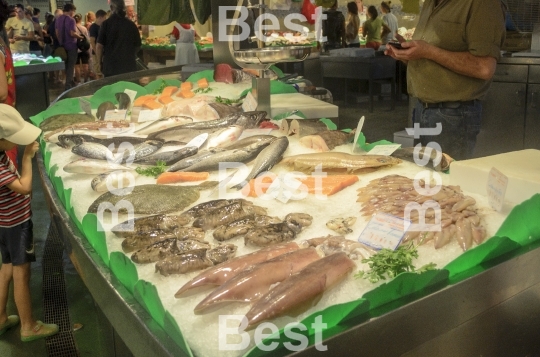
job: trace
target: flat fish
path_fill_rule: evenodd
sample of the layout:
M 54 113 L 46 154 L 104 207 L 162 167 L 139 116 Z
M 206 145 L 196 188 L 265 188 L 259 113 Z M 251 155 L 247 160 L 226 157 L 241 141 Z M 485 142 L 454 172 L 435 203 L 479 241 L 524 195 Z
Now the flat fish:
M 111 101 L 108 101 L 101 103 L 98 107 L 96 115 L 96 116 L 98 119 L 99 120 L 105 120 L 106 111 L 118 109 L 117 108 L 114 103 L 110 102 Z
M 143 264 L 156 262 L 172 255 L 183 254 L 193 250 L 206 249 L 204 250 L 210 249 L 210 244 L 203 241 L 191 240 L 179 240 L 175 238 L 171 238 L 156 242 L 133 253 L 130 259 L 136 263 Z
M 190 147 L 185 147 L 178 150 L 163 152 L 158 152 L 135 160 L 135 162 L 145 165 L 157 165 L 157 161 L 161 161 L 165 162 L 165 165 L 170 166 L 183 159 L 195 155 L 198 151 L 198 147 L 194 146 L 188 146 Z
M 172 116 L 168 117 L 159 119 L 144 127 L 135 131 L 135 134 L 140 135 L 148 135 L 159 131 L 164 130 L 189 123 L 193 122 L 192 118 L 185 116 Z
M 114 154 L 105 146 L 101 144 L 97 143 L 88 142 L 84 142 L 81 144 L 73 147 L 71 151 L 75 154 L 86 158 L 100 160 L 106 160 L 109 162 L 116 162 Z
M 64 172 L 71 173 L 91 174 L 95 175 L 104 173 L 112 171 L 125 170 L 133 170 L 126 166 L 110 162 L 103 160 L 95 160 L 84 158 L 77 160 L 73 161 L 67 164 L 63 168 Z
M 365 169 L 376 169 L 395 165 L 401 163 L 401 160 L 392 157 L 380 155 L 355 155 L 339 152 L 324 152 L 318 153 L 295 155 L 284 158 L 282 162 L 294 167 L 295 170 L 304 171 L 313 171 L 319 164 L 323 170 L 344 170 L 348 172 L 353 172 Z
M 269 171 L 273 166 L 281 161 L 284 153 L 288 149 L 289 141 L 287 137 L 284 136 L 274 140 L 260 152 L 256 159 L 251 171 L 243 182 L 231 188 L 240 189 L 252 179 L 256 178 L 260 174 L 264 172 Z
M 283 254 L 274 258 L 257 264 L 241 272 L 231 279 L 213 291 L 194 308 L 194 313 L 199 314 L 209 312 L 227 303 L 235 301 L 250 302 L 257 300 L 270 291 L 272 286 L 283 281 L 313 262 L 321 258 L 314 248 L 306 248 Z
M 243 270 L 253 265 L 273 258 L 291 251 L 299 249 L 298 244 L 294 242 L 281 244 L 261 249 L 249 254 L 234 258 L 226 262 L 206 270 L 185 284 L 176 292 L 175 297 L 177 298 L 191 295 L 202 289 L 209 287 L 222 285 Z
M 84 114 L 58 114 L 50 117 L 42 121 L 39 125 L 40 129 L 44 132 L 57 130 L 73 124 L 95 122 L 95 118 L 91 116 Z
M 190 221 L 192 219 L 181 214 L 158 214 L 149 216 L 136 218 L 127 220 L 114 226 L 111 230 L 117 237 L 127 237 L 144 236 L 156 231 L 167 232 L 172 232 L 180 227 L 187 225 Z
M 186 186 L 168 186 L 153 184 L 135 186 L 132 192 L 128 194 L 119 195 L 108 192 L 104 193 L 93 202 L 88 209 L 88 213 L 97 213 L 98 209 L 102 203 L 107 206 L 114 205 L 121 201 L 127 202 L 133 206 L 133 213 L 138 214 L 152 214 L 177 212 L 182 210 L 200 198 L 200 189 L 210 188 L 204 185 Z M 122 207 L 119 212 L 127 212 L 126 208 Z
M 212 249 L 191 251 L 184 254 L 174 255 L 157 262 L 155 266 L 156 271 L 165 276 L 172 274 L 183 274 L 199 270 L 222 263 L 232 258 L 236 254 L 237 248 L 234 244 L 224 244 Z
M 96 192 L 118 191 L 129 187 L 131 183 L 133 186 L 135 181 L 133 173 L 128 171 L 113 171 L 101 174 L 100 174 L 94 178 L 91 182 L 91 188 Z
M 120 92 L 115 94 L 115 97 L 118 102 L 118 109 L 121 110 L 128 109 L 131 103 L 131 99 L 130 98 L 126 93 Z
M 335 253 L 312 263 L 283 281 L 258 300 L 247 313 L 248 326 L 253 326 L 258 324 L 263 321 L 272 319 L 287 313 L 302 306 L 318 298 L 328 289 L 345 279 L 350 272 L 356 267 L 355 263 L 344 253 Z

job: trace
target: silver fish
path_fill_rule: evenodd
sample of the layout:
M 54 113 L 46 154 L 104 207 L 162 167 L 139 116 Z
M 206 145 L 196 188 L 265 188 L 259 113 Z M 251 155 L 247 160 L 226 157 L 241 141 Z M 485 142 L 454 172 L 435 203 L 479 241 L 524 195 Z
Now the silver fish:
M 343 253 L 336 253 L 326 257 L 315 261 L 282 282 L 259 299 L 251 308 L 246 315 L 248 322 L 248 326 L 253 326 L 265 320 L 269 320 L 282 315 L 318 297 L 326 290 L 346 278 L 349 273 L 356 267 L 356 264 Z
M 68 173 L 72 173 L 91 174 L 95 175 L 112 171 L 121 170 L 133 170 L 126 166 L 117 164 L 112 162 L 101 160 L 96 160 L 88 159 L 84 158 L 70 162 L 63 167 L 63 170 Z
M 311 263 L 321 258 L 314 248 L 305 248 L 299 250 L 293 251 L 255 265 L 243 271 L 213 291 L 194 308 L 194 312 L 197 314 L 205 313 L 224 303 L 236 301 L 248 302 L 256 300 L 265 294 L 268 293 L 272 286 L 283 281 L 299 271 Z
M 258 128 L 261 122 L 266 118 L 267 114 L 265 111 L 251 111 L 249 112 L 245 112 L 239 113 L 239 117 L 236 122 L 236 125 L 240 125 L 247 129 Z
M 102 103 L 98 106 L 98 107 L 96 115 L 98 119 L 99 120 L 103 120 L 105 119 L 106 111 L 113 110 L 117 109 L 117 108 L 114 103 L 110 102 L 111 101 L 107 101 Z
M 94 178 L 91 182 L 91 186 L 93 190 L 97 192 L 116 191 L 128 188 L 130 184 L 134 185 L 134 177 L 133 173 L 126 171 L 115 171 L 111 172 L 100 174 Z
M 233 150 L 227 150 L 217 153 L 206 158 L 205 159 L 186 168 L 178 171 L 192 171 L 197 172 L 218 170 L 221 163 L 228 162 L 240 162 L 245 163 L 254 159 L 264 147 L 268 146 L 268 142 L 258 142 L 244 148 Z
M 119 147 L 123 143 L 129 143 L 133 145 L 139 144 L 147 140 L 146 138 L 133 137 L 127 136 L 117 136 L 110 138 L 104 138 L 96 137 L 91 135 L 83 134 L 60 134 L 58 137 L 58 145 L 64 148 L 71 148 L 74 146 L 82 144 L 84 142 L 89 142 L 98 143 L 108 147 L 113 144 L 115 148 Z
M 244 129 L 244 127 L 237 125 L 232 125 L 232 126 L 225 128 L 219 130 L 210 135 L 207 141 L 207 148 L 223 147 L 238 140 Z
M 135 160 L 135 162 L 145 165 L 156 165 L 159 160 L 165 162 L 165 165 L 169 166 L 183 159 L 197 154 L 198 150 L 197 146 L 191 146 L 189 147 L 185 147 L 178 150 L 173 151 L 161 152 L 157 152 L 153 154 Z
M 137 145 L 131 150 L 126 150 L 121 157 L 121 159 L 116 159 L 122 162 L 133 162 L 138 159 L 148 156 L 154 153 L 162 147 L 163 142 L 158 140 L 148 140 L 144 142 Z
M 201 134 L 206 132 L 211 133 L 218 130 L 220 128 L 204 129 L 185 128 L 185 125 L 181 125 L 153 133 L 148 135 L 147 139 L 155 139 L 167 141 L 176 141 L 184 143 L 188 143 L 192 139 Z
M 164 130 L 171 128 L 189 123 L 190 123 L 194 120 L 192 118 L 185 116 L 171 116 L 169 117 L 161 118 L 142 128 L 135 131 L 135 134 L 142 135 L 148 135 L 159 131 Z
M 245 269 L 253 265 L 273 258 L 291 251 L 299 249 L 298 244 L 294 242 L 289 242 L 284 244 L 280 244 L 258 250 L 252 253 L 241 256 L 211 268 L 201 273 L 185 284 L 176 292 L 175 297 L 177 298 L 191 295 L 201 289 L 209 287 L 222 285 L 239 273 Z
M 214 148 L 209 150 L 202 150 L 198 152 L 198 153 L 194 155 L 180 160 L 166 169 L 166 172 L 175 172 L 189 167 L 207 158 L 216 154 L 216 153 L 225 151 L 224 149 L 218 148 Z
M 131 99 L 130 98 L 126 93 L 120 92 L 115 94 L 115 97 L 118 102 L 118 109 L 121 110 L 128 109 L 131 103 Z
M 247 137 L 232 143 L 224 147 L 224 148 L 228 150 L 232 150 L 245 147 L 255 143 L 263 141 L 267 141 L 271 142 L 277 139 L 278 138 L 272 135 L 252 135 L 254 136 L 249 136 Z
M 269 171 L 273 166 L 281 161 L 284 153 L 287 149 L 289 144 L 289 140 L 285 135 L 271 142 L 268 146 L 263 149 L 257 157 L 251 171 L 245 180 L 241 183 L 231 188 L 240 189 L 246 185 L 250 180 L 256 178 L 260 174 L 264 172 Z
M 115 158 L 113 153 L 105 146 L 98 143 L 84 142 L 81 144 L 73 147 L 71 151 L 75 154 L 87 158 L 99 160 L 106 160 L 110 162 L 115 162 Z

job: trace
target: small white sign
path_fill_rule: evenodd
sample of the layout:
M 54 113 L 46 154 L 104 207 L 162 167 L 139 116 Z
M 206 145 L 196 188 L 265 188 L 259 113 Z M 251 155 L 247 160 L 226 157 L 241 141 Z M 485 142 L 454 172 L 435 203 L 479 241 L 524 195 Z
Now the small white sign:
M 504 199 L 508 183 L 508 177 L 494 167 L 489 171 L 487 186 L 486 185 L 488 202 L 493 209 L 497 211 L 501 211 L 504 203 Z
M 161 113 L 162 109 L 156 109 L 152 110 L 140 110 L 138 118 L 138 122 L 144 122 L 153 121 L 157 120 L 161 118 Z
M 127 110 L 109 110 L 105 112 L 105 121 L 118 121 L 125 120 L 127 114 Z
M 401 144 L 394 144 L 390 145 L 378 145 L 372 148 L 368 153 L 370 155 L 380 155 L 389 156 L 395 151 L 401 147 Z
M 131 108 L 137 94 L 137 92 L 133 90 L 127 89 L 126 90 L 125 88 L 124 93 L 128 95 L 130 99 L 130 104 L 129 108 Z
M 357 145 L 358 140 L 362 129 L 364 124 L 365 118 L 366 117 L 362 116 L 359 121 L 356 129 L 353 144 L 352 149 L 352 153 L 359 152 L 363 152 L 363 150 L 359 147 Z
M 286 175 L 281 177 L 281 175 L 276 178 L 268 188 L 266 194 L 283 203 L 286 203 L 292 198 L 294 191 L 298 190 L 302 184 L 302 182 Z
M 366 227 L 360 235 L 358 239 L 359 242 L 377 249 L 387 248 L 388 249 L 395 250 L 400 243 L 405 233 L 411 224 L 411 222 L 395 216 L 381 213 L 377 213 L 368 223 Z
M 135 4 L 134 0 L 125 0 L 125 6 L 134 6 Z
M 248 92 L 248 93 L 243 101 L 242 108 L 245 112 L 250 111 L 256 111 L 257 105 L 258 105 L 257 101 L 253 95 L 252 92 Z
M 91 104 L 89 100 L 83 98 L 79 98 L 79 103 L 82 110 L 88 115 L 92 117 L 93 116 L 92 113 Z

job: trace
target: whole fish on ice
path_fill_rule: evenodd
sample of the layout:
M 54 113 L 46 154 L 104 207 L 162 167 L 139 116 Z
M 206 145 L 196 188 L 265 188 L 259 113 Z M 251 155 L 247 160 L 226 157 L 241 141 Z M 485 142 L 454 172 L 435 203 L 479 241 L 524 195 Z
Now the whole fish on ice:
M 223 244 L 211 249 L 194 251 L 183 254 L 171 256 L 157 262 L 155 266 L 156 271 L 165 276 L 172 274 L 183 274 L 199 270 L 219 264 L 223 263 L 233 258 L 238 248 L 232 244 Z

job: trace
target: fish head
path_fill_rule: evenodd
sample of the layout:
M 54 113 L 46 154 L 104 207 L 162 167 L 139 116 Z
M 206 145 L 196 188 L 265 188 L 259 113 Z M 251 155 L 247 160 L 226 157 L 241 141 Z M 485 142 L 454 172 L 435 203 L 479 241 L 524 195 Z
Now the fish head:
M 60 134 L 58 137 L 58 145 L 63 148 L 70 149 L 74 147 L 75 146 L 80 145 L 84 141 L 81 137 L 68 134 Z
M 237 125 L 240 125 L 247 129 L 256 128 L 260 125 L 260 124 L 267 116 L 267 112 L 265 111 L 251 111 L 247 112 L 240 113 L 239 117 L 236 122 Z

